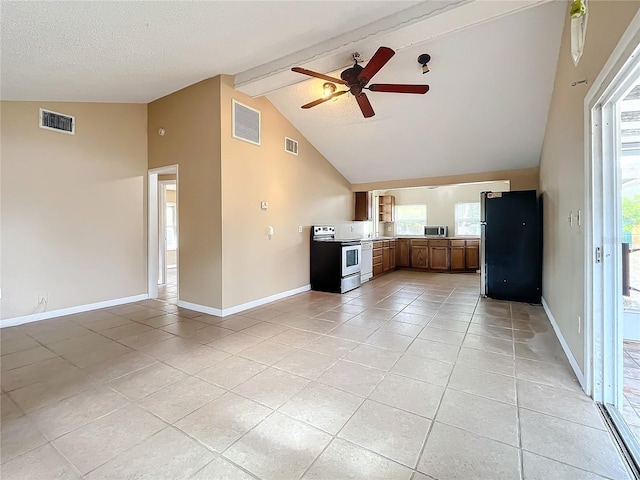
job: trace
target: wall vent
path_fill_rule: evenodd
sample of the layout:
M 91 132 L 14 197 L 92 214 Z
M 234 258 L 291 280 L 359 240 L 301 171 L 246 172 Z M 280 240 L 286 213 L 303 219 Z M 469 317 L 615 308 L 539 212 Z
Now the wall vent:
M 260 112 L 235 100 L 232 100 L 233 104 L 232 107 L 232 125 L 233 130 L 232 135 L 233 137 L 256 145 L 260 145 L 260 138 L 261 134 L 260 129 L 261 125 Z
M 46 129 L 69 134 L 75 134 L 75 117 L 68 115 L 43 109 L 39 109 L 39 124 L 40 128 Z
M 290 138 L 286 137 L 285 138 L 285 151 L 292 154 L 297 155 L 298 155 L 298 142 Z

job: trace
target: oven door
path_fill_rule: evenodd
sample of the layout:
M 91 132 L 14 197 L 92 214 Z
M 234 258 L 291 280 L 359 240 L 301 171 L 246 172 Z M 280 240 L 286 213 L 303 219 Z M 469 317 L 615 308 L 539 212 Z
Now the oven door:
M 361 245 L 354 245 L 342 246 L 342 263 L 341 276 L 344 277 L 357 273 L 359 274 L 361 270 Z

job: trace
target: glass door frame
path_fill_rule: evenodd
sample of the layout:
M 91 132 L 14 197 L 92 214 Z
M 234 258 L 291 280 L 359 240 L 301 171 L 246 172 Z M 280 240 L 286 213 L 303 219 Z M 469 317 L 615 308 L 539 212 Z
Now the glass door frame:
M 621 175 L 619 165 L 621 151 L 619 103 L 640 74 L 640 11 L 631 22 L 625 33 L 585 97 L 585 206 L 587 211 L 585 217 L 585 327 L 585 391 L 596 401 L 603 404 L 636 462 L 640 460 L 638 445 L 620 414 L 623 406 L 623 365 L 622 361 L 623 327 L 621 229 Z

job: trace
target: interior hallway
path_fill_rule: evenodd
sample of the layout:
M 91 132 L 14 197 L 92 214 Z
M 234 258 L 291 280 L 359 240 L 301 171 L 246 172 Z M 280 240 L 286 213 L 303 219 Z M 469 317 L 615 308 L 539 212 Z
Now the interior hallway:
M 541 306 L 478 299 L 478 275 L 451 275 L 395 271 L 344 295 L 307 292 L 223 319 L 177 308 L 174 292 L 164 291 L 162 300 L 150 300 L 1 330 L 2 479 L 98 478 L 297 479 L 519 479 L 630 478 L 594 403 L 581 391 Z

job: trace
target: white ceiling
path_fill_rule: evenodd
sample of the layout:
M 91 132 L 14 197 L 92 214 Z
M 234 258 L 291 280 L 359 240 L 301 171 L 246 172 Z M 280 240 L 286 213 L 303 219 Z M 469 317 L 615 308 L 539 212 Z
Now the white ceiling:
M 308 110 L 299 107 L 321 96 L 323 80 L 312 79 L 286 87 L 266 96 L 350 182 L 356 183 L 450 175 L 532 167 L 538 166 L 553 86 L 566 7 L 565 2 L 551 2 L 458 31 L 399 51 L 375 77 L 372 83 L 428 83 L 431 90 L 425 95 L 416 95 L 367 92 L 376 115 L 364 120 L 352 95 L 346 95 Z M 431 53 L 430 72 L 423 76 L 417 60 L 418 54 Z
M 115 2 L 0 1 L 0 97 L 4 100 L 123 102 L 145 103 L 216 74 L 235 74 L 239 90 L 255 95 L 269 91 L 268 98 L 351 183 L 434 176 L 538 166 L 567 4 L 563 1 L 530 0 L 348 1 L 249 1 L 139 1 Z M 289 71 L 294 64 L 326 73 L 347 66 L 351 52 L 358 50 L 366 61 L 380 44 L 396 49 L 397 53 L 375 78 L 374 83 L 428 83 L 432 90 L 424 96 L 368 93 L 377 116 L 364 120 L 350 94 L 307 111 L 298 107 L 320 96 L 322 81 L 308 80 Z M 432 54 L 431 73 L 422 76 L 416 57 L 425 52 Z

